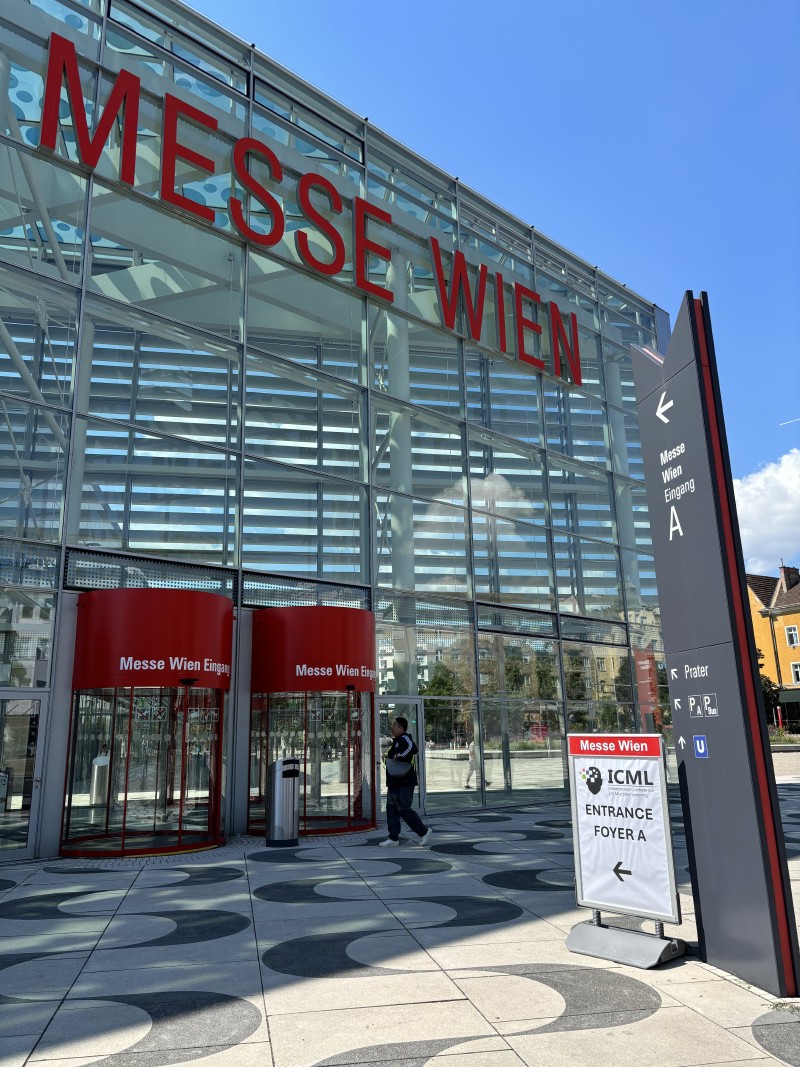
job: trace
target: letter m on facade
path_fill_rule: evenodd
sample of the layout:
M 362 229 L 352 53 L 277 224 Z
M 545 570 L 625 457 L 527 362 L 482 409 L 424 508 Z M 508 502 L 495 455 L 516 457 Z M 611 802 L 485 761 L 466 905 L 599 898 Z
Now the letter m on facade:
M 92 169 L 96 166 L 116 120 L 120 121 L 122 142 L 120 179 L 133 186 L 135 179 L 136 145 L 140 91 L 140 79 L 128 71 L 121 71 L 116 78 L 104 110 L 98 116 L 93 136 L 89 131 L 80 73 L 75 46 L 68 40 L 53 32 L 50 39 L 39 148 L 55 151 L 58 134 L 62 85 L 66 82 L 66 89 L 80 161 Z M 124 106 L 124 117 L 120 116 Z

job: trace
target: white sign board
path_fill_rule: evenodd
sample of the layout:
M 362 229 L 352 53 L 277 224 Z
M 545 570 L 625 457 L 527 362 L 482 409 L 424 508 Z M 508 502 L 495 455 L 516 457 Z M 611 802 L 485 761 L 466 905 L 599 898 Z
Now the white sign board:
M 675 881 L 663 745 L 661 735 L 588 735 L 569 735 L 568 744 L 577 894 L 577 905 L 677 923 L 681 920 Z

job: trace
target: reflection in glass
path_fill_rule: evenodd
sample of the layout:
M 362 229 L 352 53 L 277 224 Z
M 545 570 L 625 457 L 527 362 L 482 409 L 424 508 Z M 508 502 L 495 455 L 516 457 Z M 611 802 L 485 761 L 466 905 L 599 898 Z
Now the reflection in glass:
M 0 529 L 8 536 L 44 540 L 57 540 L 61 530 L 69 419 L 67 413 L 54 411 L 0 396 Z
M 72 284 L 79 282 L 83 258 L 87 181 L 76 173 L 64 169 L 51 159 L 45 159 L 16 147 L 0 144 L 0 259 L 50 277 Z
M 514 803 L 559 799 L 566 795 L 567 783 L 563 706 L 559 701 L 523 700 L 508 695 L 482 699 L 481 705 L 484 728 L 484 759 L 486 783 L 485 799 L 486 805 L 506 805 Z
M 10 268 L 0 267 L 0 389 L 3 393 L 16 395 L 21 399 L 68 409 L 71 404 L 73 370 L 77 332 L 77 296 L 74 291 L 48 282 L 41 278 Z
M 390 403 L 374 398 L 373 403 L 373 425 L 372 482 L 396 491 L 445 501 L 462 507 L 466 505 L 466 486 L 464 476 L 464 449 L 463 434 L 459 424 L 437 419 L 417 411 L 413 407 Z
M 474 742 L 480 737 L 477 701 L 452 698 L 426 699 L 424 705 L 425 738 L 424 751 L 425 777 L 425 810 L 430 813 L 481 805 L 484 785 L 481 745 Z
M 0 855 L 6 850 L 26 848 L 28 842 L 28 834 L 34 787 L 34 771 L 40 715 L 40 701 L 28 699 L 0 699 Z
M 472 524 L 473 534 L 475 597 L 505 604 L 545 611 L 556 609 L 550 536 L 546 529 L 518 522 L 511 522 L 474 511 Z
M 460 415 L 463 410 L 459 344 L 453 336 L 427 327 L 397 312 L 395 306 L 391 310 L 370 304 L 369 334 L 372 363 L 372 385 L 375 390 L 452 415 Z
M 7 585 L 0 593 L 0 685 L 18 687 L 46 687 L 49 682 L 53 621 L 56 598 L 54 594 L 37 592 L 23 586 Z
M 169 851 L 220 844 L 223 702 L 222 691 L 183 686 L 172 688 L 124 688 L 87 691 L 75 694 L 61 852 L 76 854 L 128 854 L 145 851 Z
M 245 568 L 344 581 L 365 581 L 367 571 L 367 546 L 363 534 L 366 518 L 366 493 L 364 489 L 343 481 L 311 475 L 289 466 L 246 459 L 245 464 L 242 527 L 242 557 Z
M 279 261 L 251 251 L 249 255 L 248 320 L 248 343 L 282 357 L 329 373 L 349 381 L 362 383 L 364 376 L 362 362 L 364 301 L 341 288 L 294 269 Z
M 467 535 L 466 511 L 440 503 L 433 503 L 381 491 L 374 494 L 378 573 L 377 580 L 380 585 L 401 589 L 463 595 L 468 592 Z
M 334 379 L 251 350 L 248 356 L 245 429 L 245 451 L 272 460 L 323 470 L 327 473 L 356 480 L 363 478 L 362 415 L 362 392 Z
M 69 537 L 87 546 L 143 552 L 217 564 L 234 564 L 236 549 L 235 511 L 238 479 L 236 457 L 173 438 L 162 438 L 109 423 L 80 419 L 76 428 L 86 451 L 81 470 L 80 451 L 73 468 L 73 492 L 69 520 Z
M 102 296 L 151 309 L 162 315 L 232 339 L 240 338 L 243 315 L 243 248 L 199 222 L 195 224 L 181 215 L 163 210 L 140 199 L 122 195 L 115 189 L 95 179 L 93 190 L 91 246 L 91 289 Z
M 558 604 L 558 610 L 570 614 L 597 616 L 619 620 L 624 614 L 618 549 L 614 546 L 557 533 L 554 536 L 554 543 Z
M 616 530 L 611 495 L 611 479 L 609 474 L 553 456 L 548 459 L 548 472 L 551 497 L 552 526 L 588 537 L 610 541 L 615 539 Z
M 85 314 L 81 374 L 91 379 L 81 391 L 82 409 L 94 415 L 131 422 L 155 431 L 192 438 L 203 443 L 232 448 L 238 441 L 238 393 L 240 350 L 233 344 L 204 337 L 186 327 L 152 318 L 139 311 L 89 299 Z

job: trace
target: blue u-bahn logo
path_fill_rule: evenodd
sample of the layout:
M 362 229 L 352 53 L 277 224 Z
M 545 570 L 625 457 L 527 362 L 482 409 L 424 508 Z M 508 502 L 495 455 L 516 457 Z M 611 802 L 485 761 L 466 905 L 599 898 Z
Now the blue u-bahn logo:
M 704 735 L 696 735 L 693 737 L 695 757 L 700 758 L 708 758 L 709 754 L 706 736 Z

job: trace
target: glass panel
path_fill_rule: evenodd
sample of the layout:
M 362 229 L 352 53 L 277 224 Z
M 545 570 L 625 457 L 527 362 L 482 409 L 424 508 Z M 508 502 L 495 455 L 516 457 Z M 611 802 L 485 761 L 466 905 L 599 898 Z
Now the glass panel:
M 115 20 L 134 29 L 138 34 L 191 63 L 223 84 L 229 85 L 246 92 L 246 73 L 237 66 L 224 64 L 212 51 L 208 51 L 198 42 L 209 43 L 213 50 L 229 57 L 238 64 L 245 65 L 249 59 L 249 49 L 243 47 L 226 35 L 213 31 L 201 17 L 190 11 L 180 17 L 170 5 L 145 0 L 140 6 L 156 13 L 160 21 L 147 17 L 121 0 L 114 0 L 110 5 L 110 16 Z M 171 29 L 165 30 L 163 22 L 171 24 Z
M 463 409 L 459 344 L 453 336 L 432 330 L 394 311 L 370 305 L 369 333 L 373 367 L 373 388 L 383 393 L 388 393 L 399 399 L 426 406 L 453 415 L 461 414 Z
M 283 462 L 324 470 L 328 473 L 356 480 L 364 478 L 364 451 L 362 439 L 362 393 L 314 372 L 250 351 L 247 368 L 245 448 L 247 452 Z
M 374 220 L 368 224 L 368 235 L 370 239 L 390 252 L 390 259 L 371 257 L 369 264 L 369 278 L 372 283 L 392 293 L 394 298 L 393 307 L 398 311 L 413 315 L 438 327 L 443 323 L 438 294 L 435 284 L 430 251 L 426 242 L 420 238 L 399 229 L 394 225 L 390 227 Z M 442 250 L 442 259 L 448 261 L 444 267 L 445 275 L 449 278 L 449 257 Z
M 644 475 L 641 446 L 641 440 L 638 417 L 609 408 L 609 414 L 614 472 L 643 481 Z
M 216 690 L 192 688 L 186 691 L 185 701 L 188 705 L 188 718 L 184 742 L 184 760 L 183 799 L 181 828 L 184 833 L 218 833 L 220 829 L 220 809 L 221 787 L 217 780 L 221 741 L 221 705 L 222 693 Z
M 463 433 L 459 424 L 436 420 L 410 407 L 389 404 L 376 398 L 373 404 L 372 465 L 372 481 L 395 491 L 447 501 L 462 507 L 466 505 L 466 485 L 464 475 L 464 448 Z
M 292 112 L 291 118 L 282 120 L 273 112 L 263 114 L 258 106 L 253 109 L 252 124 L 254 135 L 272 147 L 282 164 L 302 172 L 312 169 L 329 177 L 333 174 L 356 187 L 348 192 L 363 195 L 363 169 L 352 162 L 353 158 L 360 158 L 360 145 L 318 119 L 312 125 L 302 120 L 293 104 L 289 104 L 284 108 L 277 102 L 270 106 L 281 109 L 279 113 Z M 257 99 L 263 96 L 258 84 L 255 91 Z M 336 141 L 343 145 L 343 149 L 337 150 Z M 332 137 L 326 136 L 330 130 L 334 132 Z M 313 167 L 308 166 L 308 160 L 313 161 Z M 346 151 L 352 158 L 341 154 Z M 306 130 L 310 130 L 311 136 L 307 135 Z
M 633 705 L 624 705 L 607 702 L 567 702 L 568 731 L 582 733 L 596 732 L 603 733 L 626 733 L 638 731 L 635 709 Z
M 239 137 L 246 133 L 247 105 L 245 99 L 227 86 L 232 85 L 241 91 L 246 91 L 245 73 L 232 66 L 226 67 L 196 45 L 176 33 L 164 35 L 159 43 L 165 51 L 149 45 L 139 36 L 122 29 L 119 25 L 109 24 L 106 33 L 106 62 L 110 65 L 119 65 L 141 77 L 145 88 L 163 93 L 166 88 L 164 81 L 172 88 L 171 83 L 180 91 L 176 95 L 185 95 L 191 105 L 208 114 L 213 114 L 220 126 Z M 139 13 L 123 15 L 122 5 L 117 4 L 117 15 L 155 41 L 160 35 L 150 29 L 158 25 Z M 184 137 L 190 126 L 184 123 L 182 129 Z M 209 73 L 200 73 L 201 68 Z M 178 59 L 177 63 L 170 52 Z
M 18 271 L 0 267 L 0 390 L 37 403 L 69 408 L 71 403 L 72 380 L 77 332 L 77 295 L 72 291 Z
M 83 262 L 86 207 L 86 179 L 60 166 L 51 158 L 45 159 L 3 143 L 0 147 L 0 258 L 44 275 L 71 283 L 79 282 Z
M 364 377 L 362 361 L 364 301 L 300 271 L 287 269 L 285 264 L 251 252 L 248 294 L 248 345 L 265 349 L 275 354 L 354 382 L 362 382 Z
M 483 599 L 540 610 L 555 610 L 553 571 L 549 532 L 544 529 L 517 522 L 510 522 L 474 511 L 472 518 L 473 548 L 475 564 L 475 595 Z
M 107 822 L 110 812 L 111 762 L 110 747 L 112 743 L 116 692 L 113 688 L 73 695 L 73 719 L 63 829 L 63 840 L 99 838 L 107 835 Z M 121 846 L 121 837 L 117 843 Z
M 589 292 L 581 292 L 570 286 L 563 276 L 559 278 L 553 277 L 537 269 L 536 276 L 536 290 L 540 295 L 543 303 L 550 300 L 555 301 L 562 315 L 576 314 L 580 326 L 592 331 L 599 331 L 600 326 L 597 302 Z M 587 276 L 583 281 L 588 290 L 594 283 Z M 544 258 L 537 253 L 537 260 Z
M 89 300 L 84 321 L 81 373 L 92 379 L 81 391 L 82 409 L 94 415 L 136 423 L 150 429 L 224 447 L 235 447 L 238 437 L 238 394 L 240 351 L 235 345 L 202 337 L 186 327 L 168 324 L 127 308 Z
M 594 468 L 573 464 L 552 455 L 548 460 L 548 468 L 553 526 L 589 537 L 604 540 L 616 540 L 616 531 L 611 496 L 611 476 Z
M 629 703 L 633 702 L 629 656 L 627 647 L 620 647 L 565 641 L 563 647 L 565 682 L 567 699 L 571 701 L 592 701 L 618 703 Z
M 622 545 L 639 548 L 645 551 L 652 551 L 652 537 L 646 490 L 641 483 L 629 482 L 619 477 L 614 477 L 619 540 Z
M 102 296 L 152 309 L 167 318 L 179 320 L 232 339 L 239 339 L 243 315 L 243 248 L 200 224 L 195 225 L 179 214 L 163 211 L 137 198 L 122 195 L 95 180 L 92 207 L 91 259 L 91 289 Z
M 654 559 L 650 556 L 627 549 L 621 549 L 621 555 L 624 578 L 627 615 L 628 622 L 633 625 L 652 627 L 656 632 L 660 632 L 660 611 Z
M 5 699 L 0 702 L 0 784 L 0 855 L 6 850 L 27 847 L 34 783 L 34 769 L 40 717 L 40 701 L 27 699 Z
M 567 791 L 567 766 L 565 746 L 563 703 L 513 699 L 509 697 L 482 698 L 482 712 L 485 734 L 484 751 L 486 785 L 485 800 L 487 805 L 504 805 L 561 799 Z
M 635 414 L 637 410 L 632 357 L 630 348 L 621 348 L 604 338 L 602 344 L 604 375 L 606 386 L 606 399 L 610 405 L 623 409 Z
M 547 447 L 575 459 L 602 467 L 610 466 L 608 423 L 603 405 L 596 400 L 565 386 L 560 386 L 549 380 L 543 380 Z
M 307 721 L 304 775 L 301 779 L 303 794 L 303 816 L 306 832 L 347 825 L 349 806 L 348 694 L 307 693 Z
M 537 638 L 495 633 L 480 633 L 478 637 L 480 688 L 482 697 L 496 697 L 500 695 L 508 698 L 551 701 L 562 699 L 557 642 Z
M 364 490 L 347 483 L 306 474 L 296 468 L 252 460 L 245 460 L 242 542 L 243 565 L 248 568 L 273 572 L 360 582 L 366 580 L 368 547 L 364 539 L 366 516 L 366 494 Z
M 482 805 L 483 781 L 480 746 L 475 746 L 474 740 L 480 736 L 477 701 L 450 699 L 426 699 L 424 705 L 425 743 L 424 748 L 425 770 L 425 811 L 430 812 L 453 810 Z
M 471 501 L 473 508 L 488 510 L 502 518 L 542 524 L 548 522 L 548 509 L 544 485 L 544 458 L 541 452 L 477 428 L 470 428 L 470 455 Z
M 69 538 L 86 546 L 157 554 L 216 564 L 234 564 L 236 557 L 237 458 L 174 438 L 162 438 L 100 421 L 79 419 L 77 431 L 84 447 L 76 450 L 73 467 L 74 487 L 69 519 Z
M 0 397 L 0 530 L 7 535 L 35 540 L 56 540 L 60 537 L 69 424 L 69 415 Z
M 383 492 L 375 492 L 374 499 L 376 515 L 375 527 L 378 584 L 399 589 L 466 595 L 469 583 L 467 559 L 468 550 L 466 513 L 458 508 Z
M 622 591 L 619 560 L 616 547 L 561 534 L 554 534 L 554 543 L 558 592 L 558 607 L 561 612 L 583 615 L 594 615 L 618 620 L 623 617 Z
M 467 349 L 465 359 L 469 412 L 470 419 L 514 439 L 536 445 L 543 445 L 541 378 L 521 363 L 497 358 L 490 358 Z
M 38 36 L 44 33 L 41 17 L 31 12 L 31 18 L 25 17 L 26 6 L 22 5 L 22 23 L 33 22 L 36 28 L 31 32 L 5 22 L 0 22 L 3 44 L 2 68 L 9 71 L 9 96 L 12 107 L 3 107 L 0 116 L 0 131 L 37 148 L 40 142 L 40 124 L 48 50 Z M 77 153 L 72 124 L 72 113 L 67 104 L 66 89 L 62 84 L 60 118 L 60 128 L 63 136 L 56 140 L 56 153 L 77 162 Z M 79 72 L 84 108 L 88 114 L 92 114 L 95 91 L 96 73 L 84 62 L 79 60 Z M 79 51 L 96 57 L 98 38 L 92 42 L 87 38 L 80 42 Z M 2 13 L 6 14 L 5 5 Z

